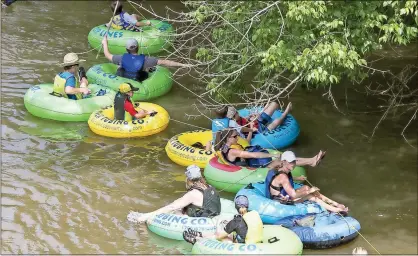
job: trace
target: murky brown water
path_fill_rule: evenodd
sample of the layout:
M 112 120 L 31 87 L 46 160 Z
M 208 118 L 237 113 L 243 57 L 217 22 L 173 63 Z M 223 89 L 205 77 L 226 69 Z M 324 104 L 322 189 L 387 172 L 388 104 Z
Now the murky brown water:
M 107 3 L 94 1 L 86 2 L 73 1 L 37 2 L 19 1 L 1 12 L 2 18 L 2 63 L 1 112 L 2 144 L 1 253 L 51 253 L 80 254 L 155 253 L 161 254 L 185 252 L 191 248 L 187 243 L 164 239 L 148 231 L 145 225 L 139 227 L 125 221 L 129 210 L 150 211 L 166 204 L 181 195 L 184 190 L 183 168 L 172 163 L 165 154 L 164 147 L 169 138 L 176 134 L 196 128 L 172 121 L 165 131 L 157 135 L 143 139 L 119 140 L 100 137 L 90 132 L 87 123 L 65 123 L 39 119 L 29 114 L 23 104 L 23 96 L 29 85 L 50 82 L 60 69 L 56 65 L 68 51 L 83 52 L 88 50 L 87 35 L 90 29 L 98 24 L 107 22 L 111 14 Z M 291 99 L 294 104 L 294 113 L 302 128 L 300 139 L 292 148 L 300 155 L 313 155 L 320 148 L 328 150 L 327 158 L 318 168 L 309 170 L 309 179 L 327 195 L 348 205 L 362 226 L 362 233 L 382 253 L 417 254 L 417 151 L 406 144 L 399 135 L 406 120 L 400 119 L 400 123 L 384 122 L 370 143 L 367 138 L 380 117 L 379 113 L 366 113 L 370 101 L 349 89 L 348 109 L 353 113 L 344 115 L 334 109 L 326 99 L 321 97 L 321 92 L 297 90 Z M 197 113 L 191 106 L 195 101 L 195 96 L 176 85 L 169 94 L 154 101 L 167 109 L 173 119 L 209 128 L 209 121 L 202 119 L 188 120 L 184 113 Z M 355 246 L 363 246 L 372 251 L 363 239 L 359 238 L 350 244 L 329 250 L 321 251 L 305 250 L 304 253 L 350 253 Z M 97 59 L 95 51 L 81 56 L 88 61 L 86 67 L 106 61 L 102 55 Z M 336 94 L 342 110 L 348 113 L 342 84 Z M 180 3 L 158 2 L 153 8 L 162 11 L 166 4 L 178 9 Z M 416 146 L 416 133 L 411 131 L 408 135 Z M 191 86 L 193 81 L 183 77 L 180 82 Z M 223 195 L 232 199 L 232 193 Z

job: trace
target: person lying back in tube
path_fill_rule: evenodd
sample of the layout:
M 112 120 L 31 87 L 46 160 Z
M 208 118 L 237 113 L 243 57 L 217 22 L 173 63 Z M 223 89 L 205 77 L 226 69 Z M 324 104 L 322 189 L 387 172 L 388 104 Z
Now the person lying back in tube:
M 276 102 L 272 102 L 267 105 L 264 108 L 260 113 L 255 114 L 251 114 L 248 119 L 241 117 L 236 109 L 232 106 L 228 106 L 226 117 L 230 119 L 235 121 L 235 123 L 229 122 L 229 127 L 234 128 L 243 133 L 244 138 L 246 137 L 248 132 L 244 131 L 240 131 L 239 129 L 245 127 L 256 128 L 255 132 L 263 133 L 264 132 L 273 130 L 280 126 L 290 112 L 292 108 L 292 103 L 290 102 L 283 113 L 279 118 L 273 119 L 272 117 L 275 111 L 279 110 L 279 104 Z
M 342 213 L 340 214 L 346 215 L 348 211 L 348 207 L 345 206 L 334 201 L 319 193 L 319 189 L 315 187 L 310 187 L 305 185 L 295 191 L 293 179 L 291 172 L 296 165 L 297 159 L 295 155 L 292 151 L 285 151 L 281 156 L 281 164 L 268 172 L 265 180 L 266 188 L 266 197 L 270 199 L 279 201 L 279 202 L 288 204 L 301 203 L 308 200 L 314 202 L 315 202 L 330 212 Z
M 151 22 L 149 21 L 143 22 L 139 21 L 139 16 L 135 14 L 133 14 L 129 15 L 127 12 L 123 11 L 123 6 L 121 2 L 119 1 L 113 1 L 111 4 L 111 9 L 115 16 L 110 19 L 109 23 L 106 24 L 107 27 L 111 26 L 111 28 L 116 29 L 123 30 L 136 31 L 140 31 L 139 27 L 147 26 L 151 26 Z
M 69 53 L 64 56 L 64 62 L 59 64 L 64 70 L 56 75 L 54 79 L 53 92 L 50 94 L 59 97 L 64 97 L 72 100 L 76 100 L 83 99 L 83 94 L 86 95 L 90 94 L 90 90 L 86 87 L 89 85 L 86 74 L 84 68 L 79 67 L 80 62 L 84 62 L 85 60 L 80 59 L 76 53 Z M 75 73 L 79 72 L 79 84 L 75 77 Z
M 172 67 L 188 67 L 189 65 L 169 60 L 164 60 L 142 54 L 138 54 L 138 43 L 135 39 L 131 38 L 127 40 L 126 47 L 127 53 L 120 55 L 114 55 L 110 53 L 108 47 L 107 36 L 104 36 L 102 41 L 103 49 L 104 54 L 107 59 L 113 63 L 120 66 L 117 72 L 117 75 L 130 79 L 142 82 L 148 78 L 148 72 L 150 72 L 150 69 L 158 65 L 162 65 Z
M 195 165 L 189 165 L 185 173 L 186 175 L 186 186 L 187 192 L 180 198 L 168 205 L 152 212 L 143 214 L 135 220 L 140 223 L 149 220 L 154 216 L 163 213 L 168 213 L 174 211 L 179 211 L 191 217 L 214 217 L 219 215 L 221 211 L 221 204 L 220 197 L 216 189 L 209 185 L 207 183 L 202 175 L 199 167 Z
M 258 212 L 254 211 L 248 211 L 249 201 L 247 197 L 243 195 L 235 197 L 235 207 L 239 214 L 235 215 L 233 219 L 227 223 L 224 229 L 220 231 L 215 234 L 215 238 L 220 241 L 224 240 L 226 238 L 231 234 L 233 234 L 232 241 L 235 243 L 242 243 L 249 244 L 260 243 L 263 239 L 263 224 L 260 216 Z M 184 240 L 188 242 L 193 244 L 197 241 L 202 238 L 202 234 L 191 229 L 189 229 L 183 232 L 183 236 Z
M 136 110 L 131 100 L 134 91 L 138 91 L 140 89 L 133 86 L 129 83 L 123 83 L 119 85 L 119 90 L 115 97 L 114 102 L 114 120 L 120 120 L 131 121 L 134 119 L 138 119 L 146 117 L 147 115 L 154 116 L 158 112 L 152 111 L 150 112 L 146 110 L 142 109 Z
M 217 134 L 217 136 L 214 147 L 217 155 L 221 161 L 228 165 L 247 166 L 256 168 L 265 167 L 272 169 L 282 165 L 281 161 L 279 159 L 282 153 L 272 154 L 258 146 L 251 146 L 244 149 L 238 143 L 238 132 L 234 129 L 226 129 Z M 310 166 L 314 167 L 317 166 L 326 153 L 320 150 L 316 156 L 309 158 L 296 158 L 296 165 L 301 166 Z M 272 158 L 276 156 L 276 160 Z M 298 179 L 304 179 L 300 177 Z
M 251 114 L 248 118 L 241 117 L 236 109 L 232 106 L 225 106 L 220 109 L 215 111 L 216 118 L 212 120 L 212 126 L 213 140 L 215 142 L 216 134 L 222 130 L 228 128 L 232 128 L 236 130 L 240 136 L 250 142 L 253 137 L 253 134 L 258 132 L 262 133 L 266 131 L 270 131 L 275 129 L 281 125 L 291 110 L 292 106 L 292 103 L 289 103 L 282 115 L 278 118 L 274 119 L 272 117 L 273 113 L 279 109 L 279 104 L 276 102 L 272 102 L 267 104 L 261 112 L 257 114 Z M 213 142 L 209 142 L 206 146 L 206 150 L 210 150 Z

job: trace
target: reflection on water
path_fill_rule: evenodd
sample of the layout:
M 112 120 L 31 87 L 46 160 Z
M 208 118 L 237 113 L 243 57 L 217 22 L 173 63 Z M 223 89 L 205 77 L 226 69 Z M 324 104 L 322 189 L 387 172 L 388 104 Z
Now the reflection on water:
M 36 118 L 25 111 L 22 97 L 30 85 L 49 82 L 60 68 L 56 65 L 68 51 L 81 52 L 88 50 L 87 35 L 92 26 L 109 21 L 110 9 L 105 2 L 33 1 L 18 1 L 2 11 L 2 85 L 1 89 L 2 175 L 2 210 L 2 253 L 101 254 L 132 253 L 188 253 L 192 246 L 184 242 L 167 240 L 151 233 L 146 227 L 130 224 L 125 219 L 130 209 L 142 212 L 151 211 L 172 201 L 184 191 L 184 168 L 173 164 L 165 154 L 164 147 L 171 136 L 194 128 L 174 122 L 162 133 L 146 138 L 123 140 L 100 137 L 91 132 L 86 123 L 64 123 Z M 403 127 L 389 123 L 379 129 L 371 143 L 367 138 L 379 118 L 378 114 L 361 114 L 343 115 L 331 108 L 329 102 L 319 97 L 320 93 L 298 90 L 292 98 L 295 107 L 293 111 L 303 129 L 298 142 L 291 147 L 298 155 L 307 156 L 313 155 L 320 148 L 328 150 L 327 156 L 319 168 L 309 169 L 309 179 L 327 195 L 349 206 L 353 216 L 361 222 L 363 234 L 383 253 L 417 253 L 416 202 L 417 198 L 416 151 L 403 142 L 399 134 Z M 166 108 L 173 119 L 190 122 L 183 114 L 196 112 L 191 106 L 195 96 L 176 86 L 170 94 L 154 101 Z M 353 247 L 363 246 L 372 251 L 365 241 L 360 238 L 347 245 L 320 252 L 332 254 L 350 253 Z M 96 59 L 96 52 L 89 52 L 81 57 L 87 60 L 86 67 L 106 61 L 101 54 Z M 365 105 L 363 99 L 351 97 L 349 103 L 352 109 Z M 180 3 L 160 2 L 153 8 L 178 7 Z M 204 118 L 193 121 L 196 126 L 210 127 Z M 183 78 L 182 83 L 191 85 L 193 81 Z M 222 194 L 228 198 L 233 198 L 233 194 Z M 306 254 L 319 252 L 306 250 Z M 342 96 L 342 106 L 346 102 Z

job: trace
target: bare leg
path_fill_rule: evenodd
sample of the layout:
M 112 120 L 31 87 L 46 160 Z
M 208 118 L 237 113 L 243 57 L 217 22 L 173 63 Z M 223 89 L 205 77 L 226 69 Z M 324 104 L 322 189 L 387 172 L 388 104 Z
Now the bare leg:
M 304 166 L 308 165 L 314 167 L 318 165 L 321 160 L 325 155 L 326 152 L 323 152 L 321 149 L 318 154 L 315 156 L 311 158 L 296 158 L 296 165 L 299 166 Z
M 274 112 L 278 109 L 279 109 L 279 104 L 276 102 L 271 102 L 264 110 L 263 112 L 269 115 L 270 116 L 272 116 Z
M 267 126 L 267 127 L 269 130 L 273 130 L 275 129 L 282 124 L 285 119 L 291 110 L 292 108 L 292 103 L 290 102 L 283 113 L 280 117 L 276 119 Z M 269 115 L 271 116 L 270 113 Z
M 319 193 L 317 194 L 319 194 L 319 198 L 325 202 L 326 203 L 334 206 L 341 209 L 341 210 L 348 211 L 348 207 L 344 206 L 346 205 L 340 204 L 323 195 Z
M 337 213 L 338 212 L 342 211 L 342 209 L 337 207 L 332 206 L 326 203 L 319 198 L 312 195 L 311 194 L 308 198 L 309 201 L 312 201 L 317 203 L 329 211 Z

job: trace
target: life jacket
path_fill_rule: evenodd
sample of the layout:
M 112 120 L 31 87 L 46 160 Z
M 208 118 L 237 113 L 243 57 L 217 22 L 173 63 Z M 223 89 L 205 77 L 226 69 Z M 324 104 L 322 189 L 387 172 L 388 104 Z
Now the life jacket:
M 237 144 L 239 145 L 232 145 L 225 151 L 227 152 L 223 152 L 223 150 L 218 151 L 215 153 L 218 157 L 221 162 L 227 165 L 236 165 L 239 161 L 240 163 L 240 158 L 237 158 L 233 161 L 228 160 L 227 156 L 229 152 L 230 149 L 235 149 L 244 150 L 244 149 L 241 145 Z
M 213 144 L 215 143 L 216 135 L 216 133 L 221 131 L 229 127 L 229 119 L 227 118 L 222 118 L 220 119 L 213 119 L 212 122 L 212 130 L 213 140 Z
M 247 234 L 245 238 L 245 243 L 248 244 L 253 244 L 262 242 L 263 238 L 263 223 L 259 214 L 257 211 L 250 211 L 243 215 L 243 218 L 248 228 Z
M 266 158 L 250 158 L 246 159 L 248 166 L 256 168 L 268 166 L 272 161 L 273 159 L 270 157 Z M 254 145 L 256 146 L 249 146 L 245 148 L 245 151 L 250 152 L 258 152 L 269 153 L 268 150 L 264 149 L 260 146 L 258 145 Z
M 54 81 L 53 90 L 52 95 L 56 95 L 55 96 L 68 98 L 68 96 L 65 92 L 65 85 L 67 80 L 73 77 L 74 77 L 74 75 L 68 72 L 66 72 L 72 75 L 69 75 L 65 78 L 61 78 L 63 77 L 59 76 L 65 72 L 61 72 L 55 76 Z M 76 99 L 78 100 L 83 98 L 81 93 L 76 93 L 78 94 L 75 94 Z M 76 87 L 74 88 L 79 88 L 79 85 L 76 78 Z
M 124 106 L 125 100 L 128 100 L 126 95 L 122 94 L 123 93 L 118 92 L 115 97 L 114 102 L 114 120 L 119 120 L 132 121 L 132 117 L 129 112 L 125 111 Z
M 122 56 L 121 67 L 124 71 L 123 73 L 123 77 L 135 80 L 137 77 L 138 72 L 143 70 L 142 69 L 145 61 L 145 55 L 141 54 L 137 55 L 126 53 Z
M 128 22 L 125 21 L 123 16 L 127 12 L 122 12 L 118 15 L 116 15 L 110 20 L 111 26 L 113 29 L 124 30 L 136 30 L 136 27 Z
M 193 187 L 188 190 L 190 191 L 196 189 L 200 191 L 203 195 L 203 200 L 202 207 L 199 207 L 191 204 L 185 207 L 184 211 L 188 216 L 193 217 L 214 217 L 219 215 L 221 211 L 221 203 L 219 194 L 212 186 L 208 185 L 208 188 L 203 190 L 202 188 L 198 187 Z
M 270 190 L 271 186 L 272 188 L 278 191 L 277 187 L 274 186 L 272 187 L 272 183 L 275 177 L 282 173 L 286 174 L 285 172 L 276 170 L 269 170 L 265 180 L 265 192 L 266 198 L 272 199 L 272 195 L 271 195 Z M 291 173 L 289 172 L 287 175 L 289 179 L 289 181 L 292 187 L 294 187 L 293 181 L 293 177 Z M 286 191 L 285 191 L 283 187 L 280 187 L 280 193 L 284 196 L 288 195 Z

